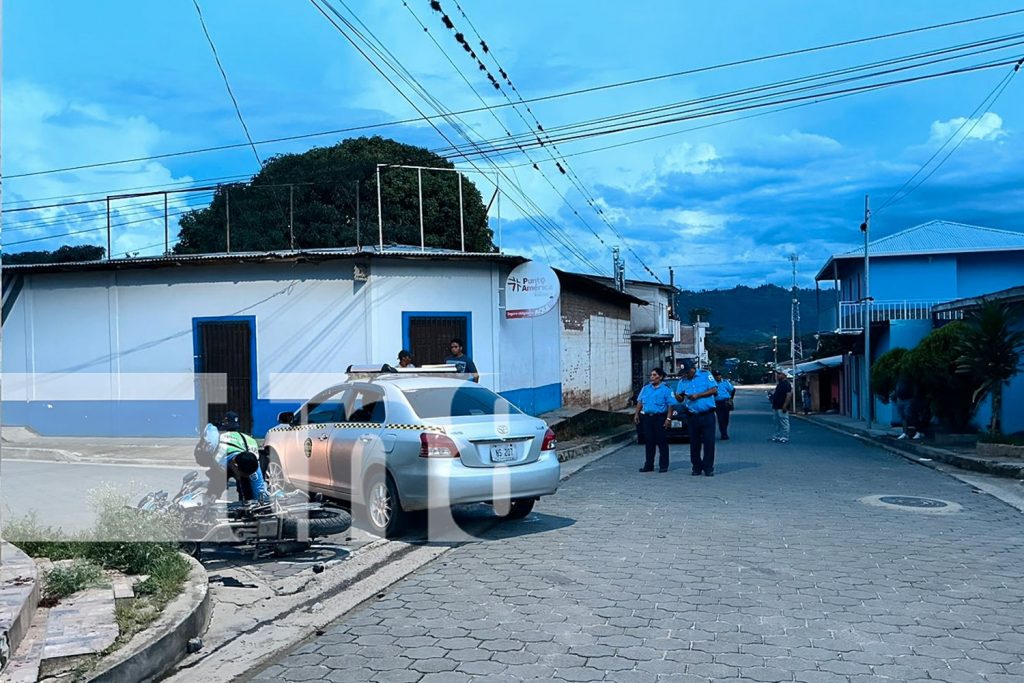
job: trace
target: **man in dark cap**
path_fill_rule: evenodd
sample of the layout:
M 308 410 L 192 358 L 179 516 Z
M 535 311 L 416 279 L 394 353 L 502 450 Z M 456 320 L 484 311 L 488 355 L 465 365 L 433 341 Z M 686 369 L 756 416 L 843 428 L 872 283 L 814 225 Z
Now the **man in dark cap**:
M 676 396 L 683 404 L 687 415 L 692 469 L 691 474 L 695 476 L 704 475 L 710 477 L 714 475 L 715 446 L 716 434 L 715 397 L 718 391 L 717 383 L 706 370 L 698 370 L 695 361 L 686 358 L 683 362 L 683 377 L 677 385 Z

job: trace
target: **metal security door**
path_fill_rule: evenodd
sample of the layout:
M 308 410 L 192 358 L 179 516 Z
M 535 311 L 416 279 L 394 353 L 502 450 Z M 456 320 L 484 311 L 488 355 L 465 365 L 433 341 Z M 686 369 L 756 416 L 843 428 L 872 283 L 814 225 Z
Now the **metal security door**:
M 410 351 L 417 366 L 442 363 L 450 354 L 450 340 L 454 338 L 462 339 L 465 344 L 469 343 L 467 335 L 467 321 L 465 317 L 457 316 L 449 317 L 445 316 L 431 317 L 410 317 L 409 328 Z
M 234 411 L 239 415 L 241 430 L 251 434 L 253 427 L 252 400 L 252 332 L 249 322 L 227 322 L 199 322 L 196 329 L 198 354 L 196 370 L 200 373 L 201 409 L 205 414 L 200 418 L 217 425 L 227 411 Z M 208 401 L 208 397 L 217 398 L 223 395 L 226 388 L 226 403 Z

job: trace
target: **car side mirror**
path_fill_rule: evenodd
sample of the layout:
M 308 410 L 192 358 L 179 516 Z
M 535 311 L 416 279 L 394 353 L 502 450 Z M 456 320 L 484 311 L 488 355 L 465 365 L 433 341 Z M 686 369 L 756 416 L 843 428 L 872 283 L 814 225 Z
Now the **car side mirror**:
M 277 419 L 279 424 L 285 424 L 290 425 L 293 421 L 295 416 L 294 412 L 289 411 L 285 411 L 278 414 Z

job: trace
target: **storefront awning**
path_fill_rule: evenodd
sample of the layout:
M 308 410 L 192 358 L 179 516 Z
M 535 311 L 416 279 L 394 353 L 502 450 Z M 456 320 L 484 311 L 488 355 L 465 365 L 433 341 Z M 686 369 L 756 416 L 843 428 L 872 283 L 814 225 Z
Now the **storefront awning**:
M 801 363 L 796 365 L 796 374 L 807 374 L 817 372 L 842 365 L 843 355 L 837 355 L 829 357 Z

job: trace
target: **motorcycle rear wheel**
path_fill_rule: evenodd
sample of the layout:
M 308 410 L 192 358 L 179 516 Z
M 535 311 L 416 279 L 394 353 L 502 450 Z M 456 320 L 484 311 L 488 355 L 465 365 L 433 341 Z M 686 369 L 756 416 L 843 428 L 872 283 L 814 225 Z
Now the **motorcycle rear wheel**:
M 350 515 L 346 511 L 330 509 L 318 509 L 308 511 L 308 537 L 313 538 L 333 535 L 342 533 L 350 528 L 352 520 Z M 282 533 L 285 538 L 298 538 L 301 527 L 305 526 L 307 520 L 303 518 L 288 517 L 283 521 Z

